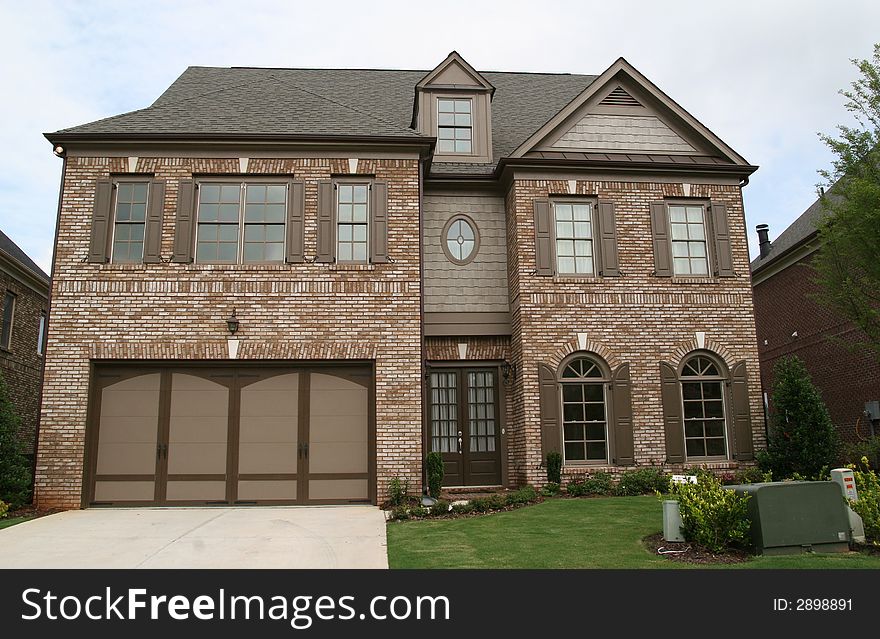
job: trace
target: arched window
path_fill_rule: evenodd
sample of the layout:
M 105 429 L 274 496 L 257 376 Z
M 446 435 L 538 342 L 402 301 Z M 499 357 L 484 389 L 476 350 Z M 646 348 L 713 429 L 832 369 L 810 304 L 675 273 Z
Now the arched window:
M 559 381 L 561 386 L 562 406 L 563 454 L 565 463 L 589 462 L 608 463 L 608 414 L 606 404 L 606 384 L 609 380 L 609 376 L 604 365 L 597 360 L 589 357 L 578 357 L 563 363 Z
M 697 354 L 684 361 L 680 374 L 681 392 L 683 406 L 683 419 L 685 443 L 685 451 L 687 458 L 727 458 L 727 435 L 724 390 L 726 371 L 715 359 L 703 354 Z

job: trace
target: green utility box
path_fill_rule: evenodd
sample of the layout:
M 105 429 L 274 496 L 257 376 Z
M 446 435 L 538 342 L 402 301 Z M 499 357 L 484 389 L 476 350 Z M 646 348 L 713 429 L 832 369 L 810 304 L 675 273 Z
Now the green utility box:
M 774 482 L 726 486 L 742 495 L 749 495 L 749 513 L 752 521 L 751 536 L 756 553 L 767 555 L 797 554 L 807 552 L 846 552 L 849 548 L 850 529 L 848 516 L 840 487 L 835 482 L 829 481 L 805 482 Z

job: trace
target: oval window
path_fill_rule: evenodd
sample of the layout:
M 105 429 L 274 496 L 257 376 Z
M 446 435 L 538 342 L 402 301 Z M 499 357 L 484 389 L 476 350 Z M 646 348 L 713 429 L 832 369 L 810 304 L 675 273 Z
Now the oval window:
M 476 226 L 472 220 L 465 216 L 456 216 L 449 221 L 444 230 L 444 250 L 448 259 L 457 264 L 466 264 L 473 260 L 479 247 L 479 236 Z

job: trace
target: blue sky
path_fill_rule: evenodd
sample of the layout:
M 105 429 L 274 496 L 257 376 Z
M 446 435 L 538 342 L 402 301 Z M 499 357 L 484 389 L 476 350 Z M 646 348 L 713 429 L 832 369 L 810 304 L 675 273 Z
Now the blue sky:
M 599 73 L 622 55 L 759 169 L 744 191 L 747 221 L 754 254 L 754 224 L 769 223 L 774 238 L 815 199 L 816 170 L 829 167 L 831 157 L 816 132 L 832 133 L 837 123 L 851 123 L 839 92 L 858 77 L 850 58 L 870 58 L 873 43 L 880 40 L 880 2 L 753 1 L 719 2 L 680 0 L 657 2 L 616 1 L 466 2 L 277 2 L 261 1 L 49 2 L 0 0 L 2 79 L 4 97 L 0 109 L 0 227 L 47 271 L 50 267 L 61 165 L 42 133 L 148 106 L 188 65 L 431 69 L 454 48 L 480 70 Z

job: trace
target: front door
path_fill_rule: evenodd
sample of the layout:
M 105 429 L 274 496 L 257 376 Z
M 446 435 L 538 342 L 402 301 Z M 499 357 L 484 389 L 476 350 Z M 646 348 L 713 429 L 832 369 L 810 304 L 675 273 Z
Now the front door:
M 447 368 L 431 368 L 429 375 L 429 391 L 428 412 L 430 451 L 441 452 L 444 463 L 444 486 L 495 486 L 501 484 L 501 457 L 499 437 L 500 425 L 497 368 Z

